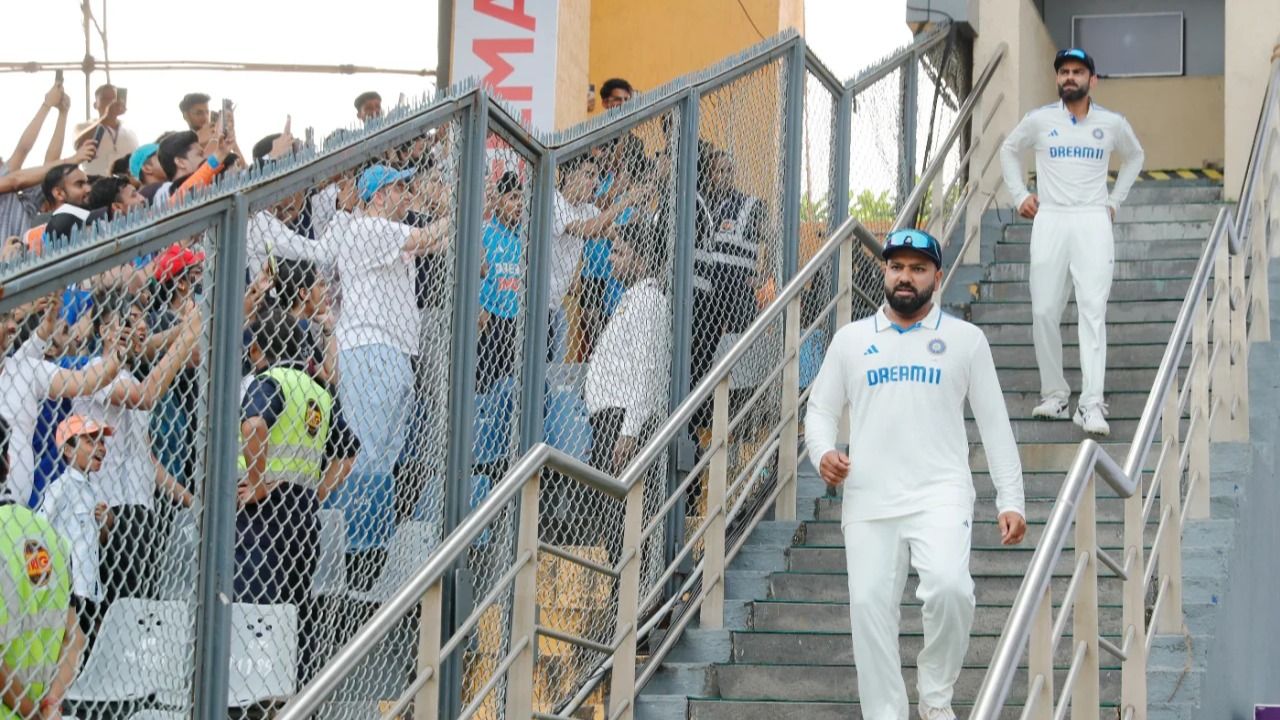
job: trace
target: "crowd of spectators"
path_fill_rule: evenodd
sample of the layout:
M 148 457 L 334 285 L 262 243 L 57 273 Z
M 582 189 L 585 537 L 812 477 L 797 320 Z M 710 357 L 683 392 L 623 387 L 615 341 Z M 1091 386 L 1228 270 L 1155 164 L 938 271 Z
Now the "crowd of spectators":
M 448 124 L 252 213 L 245 232 L 244 351 L 234 590 L 237 602 L 294 604 L 299 611 L 299 681 L 320 662 L 314 587 L 323 509 L 339 511 L 345 524 L 346 573 L 351 588 L 368 591 L 384 568 L 395 532 L 407 521 L 441 525 L 451 351 L 458 149 Z M 195 235 L 12 311 L 0 323 L 0 418 L 4 422 L 4 497 L 42 512 L 70 544 L 80 625 L 90 647 L 107 607 L 117 598 L 158 595 L 160 557 L 177 515 L 201 497 L 207 308 L 204 274 L 208 239 Z M 664 146 L 655 152 L 636 134 L 625 134 L 560 165 L 552 219 L 548 360 L 585 367 L 579 391 L 592 440 L 584 460 L 619 473 L 663 418 L 670 397 L 671 299 L 672 161 Z M 223 175 L 284 159 L 301 149 L 288 124 L 241 152 L 230 105 L 211 113 L 208 94 L 188 93 L 178 105 L 183 126 L 142 145 L 122 121 L 127 100 L 110 84 L 95 91 L 96 120 L 76 127 L 71 156 L 60 156 L 70 99 L 55 84 L 0 172 L 0 262 L 40 252 L 53 239 L 144 206 L 167 207 Z M 476 472 L 496 483 L 512 456 L 530 224 L 529 167 L 498 157 L 486 188 L 476 333 Z M 730 338 L 749 324 L 772 260 L 763 248 L 764 203 L 734 188 L 732 157 L 708 145 L 700 148 L 693 341 L 695 382 Z M 41 166 L 23 169 L 32 145 L 51 112 L 57 114 L 54 136 Z M 365 92 L 355 99 L 356 120 L 367 123 L 382 115 L 381 97 Z M 632 86 L 616 78 L 600 89 L 608 109 L 631 99 Z

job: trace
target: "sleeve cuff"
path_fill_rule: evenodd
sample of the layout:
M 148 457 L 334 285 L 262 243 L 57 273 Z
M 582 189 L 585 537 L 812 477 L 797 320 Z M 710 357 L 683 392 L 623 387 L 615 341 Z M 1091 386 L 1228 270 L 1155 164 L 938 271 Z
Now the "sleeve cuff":
M 1025 508 L 1017 506 L 998 506 L 998 516 L 1007 512 L 1014 512 L 1020 515 L 1025 521 L 1026 517 Z

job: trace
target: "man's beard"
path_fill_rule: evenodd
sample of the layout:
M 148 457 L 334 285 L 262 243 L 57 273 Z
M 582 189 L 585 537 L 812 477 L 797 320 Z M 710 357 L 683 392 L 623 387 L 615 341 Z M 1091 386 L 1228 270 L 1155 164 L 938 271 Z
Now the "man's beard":
M 911 285 L 901 284 L 893 288 L 886 285 L 885 290 L 885 296 L 889 305 L 896 313 L 906 316 L 913 315 L 930 302 L 935 288 L 931 286 L 923 290 L 917 290 Z M 897 295 L 895 290 L 910 288 L 914 294 L 906 297 Z
M 1073 102 L 1081 100 L 1088 96 L 1088 88 L 1084 85 L 1078 85 L 1073 88 L 1069 88 L 1061 84 L 1058 88 L 1058 94 L 1063 101 L 1069 102 Z

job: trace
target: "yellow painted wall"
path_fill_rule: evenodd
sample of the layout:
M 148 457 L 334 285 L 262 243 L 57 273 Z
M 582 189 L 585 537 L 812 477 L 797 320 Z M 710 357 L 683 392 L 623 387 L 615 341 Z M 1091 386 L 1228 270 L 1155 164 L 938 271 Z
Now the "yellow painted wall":
M 587 103 L 589 79 L 591 0 L 558 0 L 557 78 L 555 119 L 556 129 L 562 129 L 579 123 L 587 118 Z
M 1223 113 L 1225 136 L 1225 163 L 1224 196 L 1230 199 L 1237 199 L 1247 163 L 1271 64 L 1272 51 L 1280 41 L 1277 32 L 1280 27 L 1280 3 L 1275 0 L 1231 0 L 1226 3 L 1225 30 L 1226 36 L 1224 66 L 1225 73 Z
M 1207 163 L 1221 165 L 1224 155 L 1224 133 L 1222 108 L 1224 86 L 1222 76 L 1196 76 L 1192 77 L 1101 79 L 1093 94 L 1098 103 L 1127 117 L 1144 149 L 1146 169 L 1200 168 Z
M 590 80 L 599 88 L 609 77 L 624 77 L 641 92 L 661 85 L 681 75 L 702 69 L 781 31 L 783 19 L 803 22 L 802 0 L 741 0 L 712 0 L 591 0 Z

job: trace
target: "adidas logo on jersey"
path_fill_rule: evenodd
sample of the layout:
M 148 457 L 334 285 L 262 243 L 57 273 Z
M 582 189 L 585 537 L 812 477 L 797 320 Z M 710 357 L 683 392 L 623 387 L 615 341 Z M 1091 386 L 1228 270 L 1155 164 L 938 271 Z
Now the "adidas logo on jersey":
M 868 347 L 864 353 L 864 355 L 871 355 L 878 354 L 878 348 L 873 344 Z
M 1057 129 L 1055 128 L 1049 133 L 1049 137 L 1053 138 L 1054 137 L 1058 137 L 1059 133 Z

